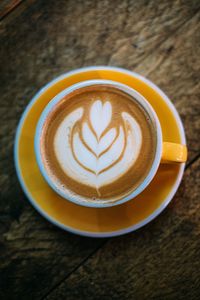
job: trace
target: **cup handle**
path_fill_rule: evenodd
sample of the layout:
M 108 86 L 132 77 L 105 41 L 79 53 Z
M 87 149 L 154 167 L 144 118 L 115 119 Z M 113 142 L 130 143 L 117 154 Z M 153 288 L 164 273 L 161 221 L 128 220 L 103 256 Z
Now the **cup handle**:
M 162 154 L 161 159 L 161 163 L 181 163 L 186 162 L 187 158 L 187 149 L 186 145 L 182 145 L 177 143 L 165 142 L 163 142 Z

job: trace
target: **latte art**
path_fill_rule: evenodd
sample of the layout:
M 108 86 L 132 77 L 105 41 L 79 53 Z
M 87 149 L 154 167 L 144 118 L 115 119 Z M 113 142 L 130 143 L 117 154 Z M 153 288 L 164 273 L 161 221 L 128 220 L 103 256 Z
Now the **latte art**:
M 140 127 L 136 120 L 132 116 L 125 112 L 121 112 L 121 122 L 112 128 L 112 105 L 108 100 L 104 103 L 100 100 L 96 100 L 89 109 L 88 113 L 89 117 L 88 122 L 83 121 L 84 108 L 81 107 L 72 112 L 64 118 L 57 130 L 54 142 L 56 156 L 64 172 L 70 177 L 79 182 L 97 189 L 100 196 L 99 188 L 114 181 L 122 176 L 134 163 L 138 156 L 141 147 L 142 139 L 142 135 Z
M 152 165 L 156 149 L 156 137 L 154 128 L 154 124 L 148 114 L 138 102 L 128 94 L 110 86 L 91 86 L 76 90 L 59 101 L 47 116 L 43 125 L 40 140 L 40 151 L 44 167 L 55 188 L 65 194 L 82 201 L 116 201 L 131 193 L 137 188 L 147 175 Z

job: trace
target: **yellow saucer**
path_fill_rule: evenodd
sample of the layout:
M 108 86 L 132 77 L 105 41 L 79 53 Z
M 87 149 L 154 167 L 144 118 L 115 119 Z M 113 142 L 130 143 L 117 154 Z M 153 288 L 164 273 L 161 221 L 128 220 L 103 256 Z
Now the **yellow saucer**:
M 170 101 L 164 93 L 150 81 L 135 73 L 118 68 L 101 66 L 103 67 L 91 67 L 79 69 L 75 71 L 64 74 L 44 87 L 32 100 L 27 107 L 22 117 L 18 127 L 15 142 L 15 163 L 19 179 L 23 189 L 33 206 L 45 217 L 54 224 L 68 231 L 82 235 L 96 237 L 103 237 L 114 236 L 130 232 L 145 225 L 153 219 L 165 208 L 172 198 L 177 190 L 183 175 L 184 164 L 176 165 L 171 164 L 165 165 L 161 165 L 155 177 L 148 187 L 137 197 L 124 204 L 108 208 L 90 208 L 77 205 L 58 196 L 47 184 L 40 173 L 36 162 L 34 150 L 34 138 L 36 125 L 42 111 L 49 101 L 57 94 L 71 85 L 81 81 L 93 79 L 106 79 L 121 82 L 135 89 L 147 99 L 153 107 L 157 114 L 161 124 L 163 135 L 165 141 L 185 144 L 185 136 L 181 121 L 176 110 Z

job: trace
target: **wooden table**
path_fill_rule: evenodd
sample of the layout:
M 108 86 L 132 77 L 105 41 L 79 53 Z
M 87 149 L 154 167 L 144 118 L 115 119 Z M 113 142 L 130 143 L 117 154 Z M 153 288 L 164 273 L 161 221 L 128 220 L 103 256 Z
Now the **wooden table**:
M 0 149 L 0 230 L 1 234 L 0 257 L 0 299 L 68 299 L 165 299 L 200 299 L 200 181 L 200 105 L 199 90 L 200 24 L 199 1 L 152 1 L 97 1 L 91 0 L 77 1 L 3 0 L 0 5 L 1 13 L 0 42 L 1 50 Z M 137 72 L 149 78 L 164 90 L 172 100 L 181 115 L 185 127 L 189 150 L 189 157 L 183 181 L 174 199 L 163 213 L 146 227 L 125 236 L 109 239 L 96 239 L 80 237 L 63 231 L 50 224 L 37 213 L 26 199 L 17 180 L 13 162 L 13 140 L 17 124 L 23 111 L 33 95 L 45 84 L 60 74 L 76 68 L 89 65 L 109 65 L 120 66 Z

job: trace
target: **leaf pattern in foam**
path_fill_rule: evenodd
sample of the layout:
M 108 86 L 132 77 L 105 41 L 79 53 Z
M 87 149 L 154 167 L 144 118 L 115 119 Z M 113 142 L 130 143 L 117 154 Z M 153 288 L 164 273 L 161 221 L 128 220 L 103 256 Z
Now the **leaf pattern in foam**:
M 103 104 L 100 100 L 98 100 L 94 102 L 91 108 L 90 115 L 90 121 L 93 129 L 96 134 L 97 138 L 99 139 L 101 135 L 108 126 L 111 120 L 112 114 L 112 107 L 110 103 L 108 101 Z
M 84 122 L 82 128 L 82 136 L 85 143 L 88 147 L 97 157 L 108 148 L 110 147 L 116 137 L 117 133 L 117 130 L 114 128 L 112 128 L 101 137 L 99 141 L 98 141 L 90 128 L 86 122 Z
M 90 117 L 92 114 L 92 109 L 94 114 L 98 112 L 101 116 L 102 112 L 107 119 L 105 123 L 103 120 L 103 127 L 100 129 L 96 127 L 100 126 L 97 121 L 95 124 L 93 121 L 93 129 L 96 128 L 96 137 L 86 122 L 83 123 L 82 128 L 82 138 L 84 142 L 83 143 L 81 139 L 79 133 L 76 132 L 73 137 L 73 150 L 76 160 L 84 167 L 90 170 L 95 174 L 98 174 L 106 168 L 110 166 L 118 160 L 124 148 L 125 140 L 124 132 L 122 126 L 120 126 L 118 137 L 116 128 L 112 128 L 102 136 L 102 134 L 105 130 L 109 124 L 112 116 L 112 111 L 111 104 L 107 101 L 103 106 L 101 101 L 97 101 L 91 106 Z M 97 136 L 99 138 L 97 141 Z
M 117 138 L 110 148 L 101 156 L 100 157 L 97 164 L 97 173 L 99 173 L 105 169 L 110 166 L 117 161 L 120 157 L 123 151 L 125 144 L 125 140 L 124 131 L 121 125 L 120 127 L 119 134 Z
M 76 159 L 81 165 L 90 170 L 94 172 L 97 171 L 94 169 L 96 165 L 96 158 L 94 154 L 85 147 L 80 138 L 78 133 L 75 133 L 73 137 L 73 146 L 74 154 Z
M 66 174 L 75 180 L 89 186 L 98 188 L 114 181 L 125 173 L 136 160 L 141 147 L 142 139 L 142 133 L 139 125 L 135 119 L 126 112 L 122 112 L 122 121 L 126 129 L 120 125 L 119 129 L 112 128 L 105 132 L 105 131 L 111 121 L 103 122 L 103 130 L 96 131 L 96 136 L 93 131 L 98 125 L 94 125 L 93 130 L 87 122 L 82 123 L 82 128 L 81 132 L 73 130 L 78 122 L 80 122 L 83 115 L 83 108 L 79 108 L 67 116 L 62 122 L 56 133 L 54 142 L 56 155 L 61 167 Z M 108 118 L 112 118 L 112 110 L 109 106 L 102 105 L 101 101 L 96 101 L 90 110 L 90 116 L 92 108 L 102 112 L 106 113 Z M 98 108 L 99 102 L 101 109 Z
M 108 132 L 105 133 L 100 140 L 98 145 L 98 149 L 97 154 L 100 155 L 107 149 L 109 148 L 115 139 L 117 134 L 117 130 L 115 128 L 111 128 Z
M 89 127 L 87 123 L 85 122 L 84 121 L 82 128 L 82 136 L 84 141 L 87 145 L 93 152 L 94 153 L 96 154 L 98 145 L 98 142 L 95 136 L 92 131 Z
M 110 136 L 107 135 L 107 139 L 111 138 L 109 142 L 109 143 L 104 140 L 101 147 L 100 146 L 99 148 L 100 144 L 96 143 L 97 148 L 95 150 L 93 146 L 92 151 L 96 152 L 95 154 L 88 149 L 84 144 L 81 139 L 78 132 L 73 135 L 73 151 L 76 159 L 81 165 L 87 169 L 91 170 L 93 173 L 97 174 L 103 170 L 104 169 L 108 167 L 116 161 L 117 161 L 121 154 L 123 150 L 125 141 L 124 132 L 121 126 L 120 128 L 119 134 L 113 144 L 112 143 L 115 138 L 116 133 L 116 129 L 111 130 L 107 133 L 110 133 Z M 89 127 L 85 126 L 85 130 L 88 130 L 87 134 L 82 138 L 86 137 L 89 137 L 90 131 L 91 131 Z M 101 157 L 98 156 L 98 152 L 102 153 L 105 150 L 103 149 L 108 149 Z M 110 146 L 109 150 L 108 148 L 111 144 L 111 148 Z M 87 141 L 84 140 L 85 144 Z

